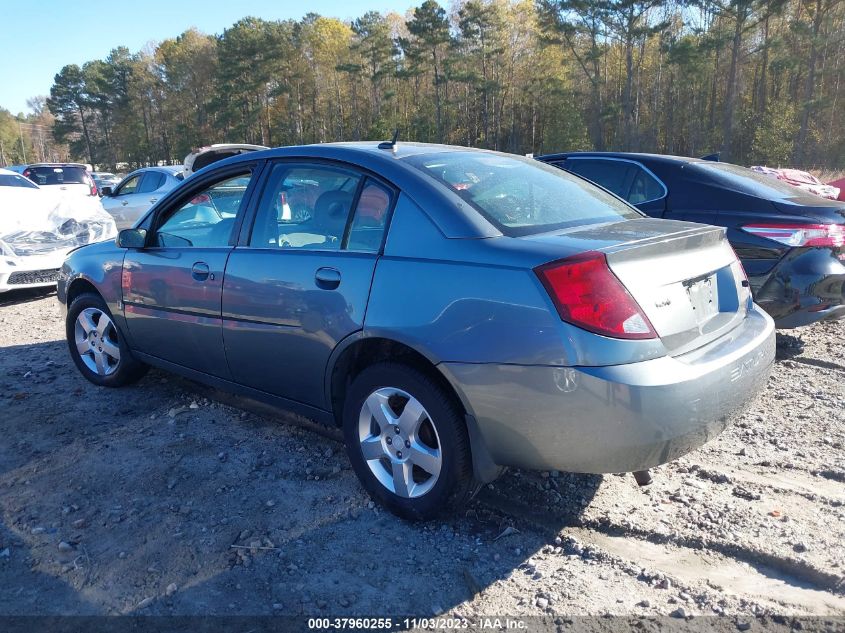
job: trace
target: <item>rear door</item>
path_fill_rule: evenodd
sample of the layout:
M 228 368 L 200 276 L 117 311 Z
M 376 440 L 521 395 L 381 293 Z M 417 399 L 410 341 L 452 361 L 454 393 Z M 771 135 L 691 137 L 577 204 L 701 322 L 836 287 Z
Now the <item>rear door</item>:
M 392 188 L 374 177 L 343 166 L 320 162 L 276 162 L 269 171 L 251 228 L 245 226 L 238 245 L 229 258 L 223 290 L 222 310 L 224 347 L 234 380 L 251 387 L 298 402 L 325 409 L 324 378 L 329 356 L 341 339 L 362 328 L 374 270 L 383 242 L 389 213 L 396 195 Z
M 165 207 L 157 210 L 147 237 L 147 246 L 142 249 L 130 249 L 125 256 L 122 281 L 125 317 L 136 349 L 160 359 L 219 377 L 230 378 L 223 350 L 221 322 L 221 294 L 225 269 L 243 211 L 251 194 L 255 165 L 237 165 L 222 173 L 210 174 Z M 222 189 L 231 197 L 238 190 L 238 205 L 223 213 L 214 206 L 214 195 Z

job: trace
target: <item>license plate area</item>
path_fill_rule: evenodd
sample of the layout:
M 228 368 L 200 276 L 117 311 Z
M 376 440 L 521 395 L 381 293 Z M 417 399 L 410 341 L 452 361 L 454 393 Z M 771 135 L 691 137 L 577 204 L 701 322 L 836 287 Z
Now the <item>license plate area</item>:
M 684 284 L 689 300 L 694 312 L 697 325 L 705 323 L 719 313 L 717 285 L 716 275 L 712 274 L 703 277 L 686 281 Z

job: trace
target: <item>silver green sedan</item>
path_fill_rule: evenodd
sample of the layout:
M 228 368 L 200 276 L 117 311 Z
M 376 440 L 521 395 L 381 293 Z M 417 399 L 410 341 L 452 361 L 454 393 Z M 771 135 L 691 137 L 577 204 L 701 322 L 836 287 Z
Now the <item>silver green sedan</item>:
M 355 143 L 279 148 L 235 156 L 202 169 L 161 198 L 133 228 L 121 231 L 116 242 L 82 247 L 68 257 L 60 273 L 57 295 L 66 310 L 67 344 L 79 371 L 94 384 L 115 388 L 140 378 L 151 365 L 289 409 L 328 425 L 343 427 L 350 463 L 371 496 L 402 517 L 421 519 L 457 509 L 506 466 L 594 473 L 641 471 L 681 456 L 716 436 L 766 382 L 774 357 L 774 322 L 752 302 L 746 277 L 722 229 L 701 224 L 649 218 L 616 197 L 578 177 L 530 159 L 493 152 L 424 144 Z

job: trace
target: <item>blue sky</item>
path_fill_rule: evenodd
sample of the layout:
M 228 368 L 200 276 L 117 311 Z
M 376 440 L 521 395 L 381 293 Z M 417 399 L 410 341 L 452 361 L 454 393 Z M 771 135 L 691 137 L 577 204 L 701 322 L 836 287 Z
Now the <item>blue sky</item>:
M 48 95 L 55 74 L 65 65 L 103 58 L 116 46 L 125 45 L 133 52 L 140 50 L 146 43 L 176 36 L 193 26 L 207 33 L 220 33 L 240 18 L 251 15 L 270 20 L 275 19 L 300 18 L 309 11 L 346 20 L 355 18 L 370 10 L 403 12 L 422 1 L 408 0 L 147 0 L 136 2 L 90 0 L 86 2 L 73 2 L 66 0 L 40 0 L 36 3 L 4 1 L 0 45 L 0 106 L 16 114 L 26 111 L 26 98 L 37 95 Z

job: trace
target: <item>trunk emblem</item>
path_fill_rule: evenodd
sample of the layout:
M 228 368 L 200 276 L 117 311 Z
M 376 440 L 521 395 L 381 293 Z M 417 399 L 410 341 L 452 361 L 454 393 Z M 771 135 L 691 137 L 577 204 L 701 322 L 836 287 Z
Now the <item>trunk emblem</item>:
M 655 300 L 655 304 L 654 304 L 656 308 L 661 308 L 669 306 L 672 302 L 670 298 L 667 297 L 656 301 Z

